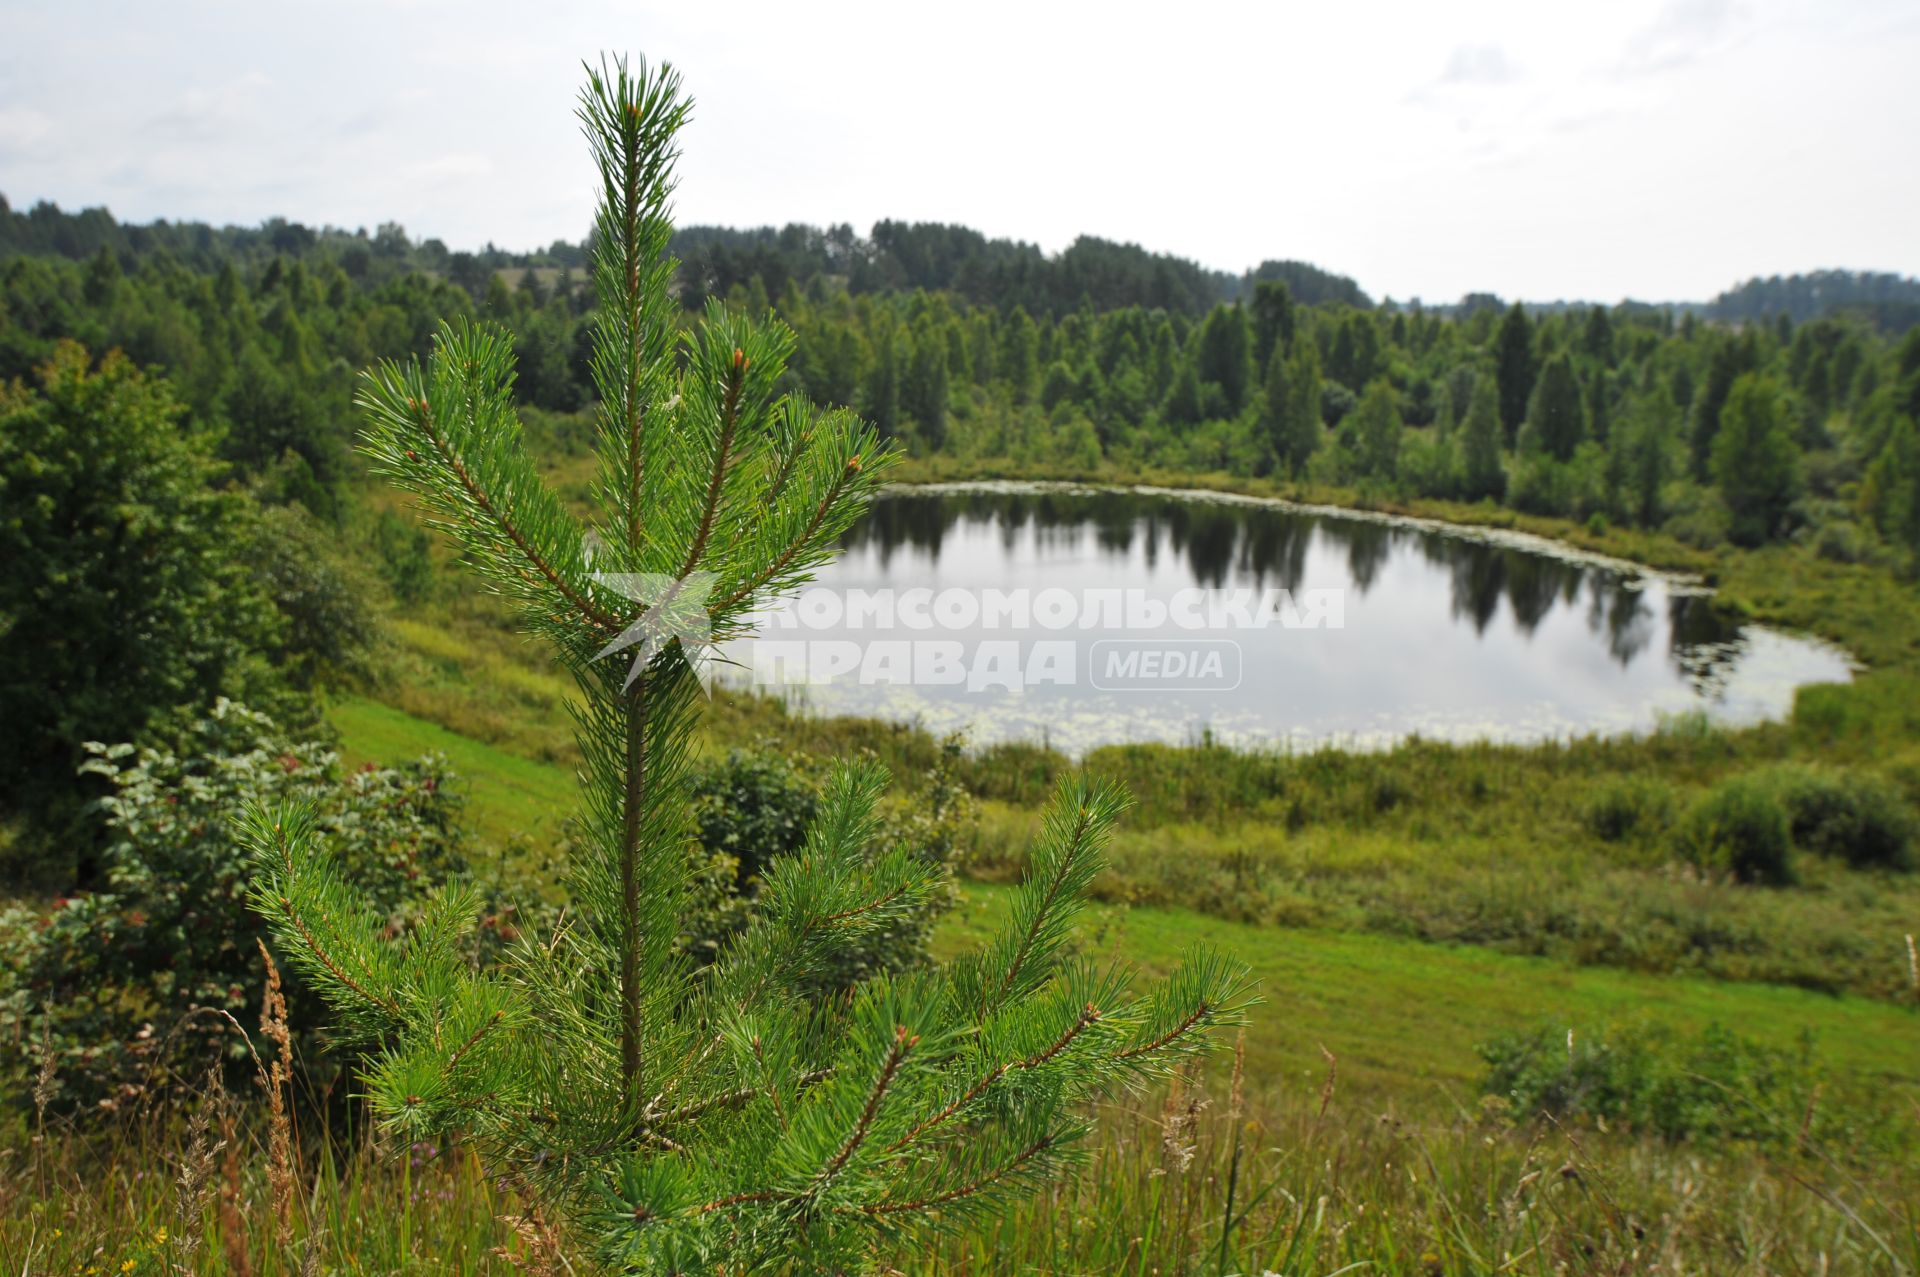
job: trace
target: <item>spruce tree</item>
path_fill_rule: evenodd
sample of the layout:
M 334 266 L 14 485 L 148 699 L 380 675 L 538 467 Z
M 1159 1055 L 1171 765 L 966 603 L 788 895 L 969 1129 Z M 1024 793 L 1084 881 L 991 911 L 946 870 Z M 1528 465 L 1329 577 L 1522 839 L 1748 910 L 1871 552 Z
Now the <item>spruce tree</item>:
M 1669 476 L 1671 443 L 1677 434 L 1678 411 L 1665 387 L 1657 386 L 1635 402 L 1630 422 L 1620 431 L 1611 446 L 1625 452 L 1627 493 L 1623 499 L 1634 522 L 1645 528 L 1657 525 L 1662 515 L 1662 492 Z
M 1069 957 L 1064 944 L 1124 799 L 1112 786 L 1074 775 L 1060 782 L 1003 921 L 981 950 L 947 967 L 876 978 L 835 999 L 812 996 L 825 963 L 847 940 L 899 922 L 941 887 L 907 850 L 874 846 L 884 774 L 871 764 L 836 770 L 802 848 L 766 866 L 754 921 L 698 971 L 679 945 L 688 857 L 687 755 L 700 701 L 694 663 L 704 642 L 738 632 L 755 601 L 795 586 L 830 556 L 890 458 L 870 426 L 779 393 L 791 332 L 710 304 L 689 337 L 678 340 L 668 213 L 677 131 L 688 109 L 672 70 L 616 62 L 590 71 L 579 112 L 603 185 L 594 238 L 594 348 L 599 467 L 589 528 L 542 481 L 513 411 L 511 344 L 497 329 L 460 323 L 441 328 L 426 364 L 381 364 L 362 379 L 367 449 L 379 468 L 422 499 L 490 588 L 514 602 L 528 631 L 552 644 L 578 682 L 586 810 L 563 924 L 513 945 L 499 966 L 475 968 L 462 943 L 478 912 L 470 890 L 444 890 L 401 937 L 350 892 L 303 810 L 256 810 L 245 820 L 257 867 L 254 897 L 281 946 L 330 1002 L 342 1035 L 367 1049 L 362 1086 L 379 1121 L 402 1143 L 459 1132 L 491 1166 L 570 1215 L 607 1263 L 636 1272 L 863 1269 L 913 1234 L 992 1212 L 1055 1175 L 1072 1157 L 1088 1100 L 1190 1059 L 1246 1003 L 1244 975 L 1201 949 L 1153 988 L 1136 992 L 1125 969 Z
M 1252 386 L 1254 371 L 1250 333 L 1244 311 L 1237 305 L 1216 307 L 1202 323 L 1195 353 L 1196 375 L 1201 382 L 1219 386 L 1226 415 L 1237 415 L 1247 402 Z
M 1585 434 L 1585 414 L 1578 382 L 1569 356 L 1563 352 L 1549 360 L 1543 369 L 1529 405 L 1524 446 L 1529 450 L 1541 450 L 1562 462 L 1569 461 Z
M 1505 315 L 1498 331 L 1495 352 L 1499 399 L 1499 413 L 1508 444 L 1512 445 L 1527 414 L 1529 402 L 1537 376 L 1533 345 L 1532 325 L 1524 309 L 1516 301 Z
M 1270 369 L 1275 348 L 1288 352 L 1292 349 L 1295 326 L 1295 317 L 1292 297 L 1287 285 L 1280 281 L 1260 281 L 1256 285 L 1252 302 L 1253 358 L 1255 367 Z

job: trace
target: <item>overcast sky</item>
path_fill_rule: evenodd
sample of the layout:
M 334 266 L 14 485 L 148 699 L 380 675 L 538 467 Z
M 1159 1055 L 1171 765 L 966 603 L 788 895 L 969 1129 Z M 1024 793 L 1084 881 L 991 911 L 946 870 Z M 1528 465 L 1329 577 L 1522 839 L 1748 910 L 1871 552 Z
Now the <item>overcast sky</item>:
M 1832 267 L 1920 272 L 1920 5 L 1908 0 L 1506 0 L 1209 4 L 845 4 L 704 0 L 671 4 L 406 0 L 302 5 L 271 0 L 0 3 L 0 191 L 14 204 L 108 205 L 120 218 L 255 223 L 270 215 L 357 228 L 391 220 L 456 247 L 530 247 L 582 236 L 591 216 L 591 172 L 571 118 L 580 60 L 605 48 L 672 60 L 695 98 L 677 201 L 682 224 L 949 220 L 1058 251 L 1081 232 L 1131 242 L 1237 271 L 1266 258 L 1300 258 L 1355 277 L 1372 295 L 1451 300 L 1472 289 L 1534 299 L 1702 299 L 1747 276 Z

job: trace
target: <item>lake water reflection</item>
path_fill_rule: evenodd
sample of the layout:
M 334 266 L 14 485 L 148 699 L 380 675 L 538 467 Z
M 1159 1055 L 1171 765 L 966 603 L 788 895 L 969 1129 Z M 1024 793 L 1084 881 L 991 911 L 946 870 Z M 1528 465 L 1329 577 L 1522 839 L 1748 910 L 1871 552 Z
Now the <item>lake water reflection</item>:
M 1073 752 L 1116 741 L 1186 741 L 1205 733 L 1236 743 L 1377 744 L 1415 735 L 1514 740 L 1651 728 L 1660 715 L 1701 708 L 1719 719 L 1744 723 L 1790 709 L 1793 688 L 1850 676 L 1844 656 L 1826 645 L 1736 623 L 1709 598 L 1650 572 L 1436 528 L 1245 501 L 1130 491 L 1001 487 L 892 491 L 846 536 L 842 556 L 819 575 L 805 625 L 772 623 L 728 647 L 735 682 L 766 679 L 796 642 L 811 644 L 810 674 L 818 677 L 826 644 L 866 655 L 830 682 L 783 689 L 813 710 L 916 720 L 937 731 L 965 726 L 973 740 L 1041 739 Z M 908 590 L 949 599 L 1052 590 L 1086 601 L 1136 590 L 1135 598 L 1165 602 L 1195 587 L 1253 598 L 1289 590 L 1295 602 L 1338 599 L 1339 628 L 1105 624 L 1116 616 L 1089 605 L 1065 629 L 969 622 L 963 606 L 937 609 L 951 624 L 877 629 L 826 606 L 852 590 L 902 603 Z M 975 685 L 916 677 L 900 652 L 877 645 L 957 644 Z M 1029 676 L 1040 644 L 1052 644 L 1042 680 L 1002 686 L 1014 643 Z M 1295 620 L 1331 618 L 1296 605 Z

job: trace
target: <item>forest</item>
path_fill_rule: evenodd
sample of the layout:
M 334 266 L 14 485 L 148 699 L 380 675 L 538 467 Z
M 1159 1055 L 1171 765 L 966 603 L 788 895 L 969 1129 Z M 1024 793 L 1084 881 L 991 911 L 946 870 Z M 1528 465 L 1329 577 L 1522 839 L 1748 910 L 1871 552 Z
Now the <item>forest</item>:
M 462 253 L 403 230 L 149 223 L 0 202 L 0 951 L 0 1100 L 6 1104 L 0 1254 L 23 1272 L 570 1271 L 789 1263 L 797 1271 L 1404 1272 L 1917 1271 L 1915 809 L 1920 785 L 1920 280 L 1841 271 L 1748 281 L 1702 303 L 1376 302 L 1344 275 L 1282 259 L 1237 274 L 1087 236 L 1058 253 L 936 223 L 735 230 L 601 219 L 579 244 Z M 1114 745 L 1075 761 L 1038 742 L 978 746 L 893 722 L 812 718 L 755 695 L 716 695 L 696 731 L 686 688 L 660 674 L 651 711 L 582 658 L 619 627 L 567 630 L 570 517 L 598 503 L 635 520 L 640 486 L 609 498 L 606 420 L 625 404 L 609 341 L 789 462 L 651 495 L 678 530 L 672 561 L 775 586 L 826 555 L 873 483 L 1008 478 L 1198 487 L 1515 529 L 1700 577 L 1737 613 L 1844 644 L 1861 677 L 1801 690 L 1786 721 L 1732 729 L 1689 717 L 1650 734 L 1511 746 L 1408 740 L 1379 752 Z M 619 1033 L 568 977 L 620 949 L 620 809 L 597 802 L 638 730 L 655 731 L 691 807 L 660 822 L 682 913 L 670 945 L 633 956 L 662 985 L 750 987 L 735 1015 L 697 993 L 619 1005 Z M 702 1099 L 639 1095 L 641 1027 L 683 1054 Z M 431 413 L 459 400 L 479 421 L 444 490 L 415 468 L 441 444 Z M 530 533 L 487 533 L 486 478 L 528 503 Z M 607 1150 L 627 1139 L 686 1158 L 619 1161 Z M 1090 960 L 1125 949 L 1140 982 Z M 1090 903 L 1068 920 L 1045 880 Z M 807 930 L 854 919 L 840 945 Z

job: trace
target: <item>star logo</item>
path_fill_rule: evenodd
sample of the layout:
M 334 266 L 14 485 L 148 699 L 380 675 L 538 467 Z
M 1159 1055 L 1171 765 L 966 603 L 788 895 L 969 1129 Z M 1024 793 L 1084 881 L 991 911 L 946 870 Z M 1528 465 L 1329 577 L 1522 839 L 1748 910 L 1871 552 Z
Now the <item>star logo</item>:
M 625 573 L 593 571 L 589 579 L 642 606 L 642 610 L 628 626 L 594 655 L 596 660 L 631 649 L 634 655 L 622 690 L 629 688 L 652 658 L 677 640 L 703 688 L 711 694 L 712 630 L 707 602 L 717 580 L 716 574 L 699 570 L 680 577 L 662 573 Z M 586 548 L 589 565 L 598 546 L 598 538 L 589 537 Z

